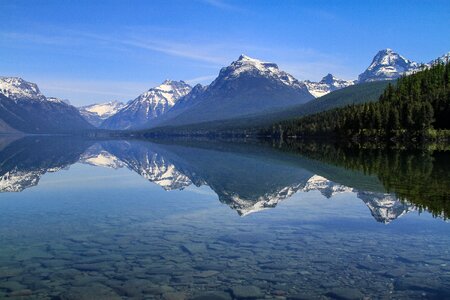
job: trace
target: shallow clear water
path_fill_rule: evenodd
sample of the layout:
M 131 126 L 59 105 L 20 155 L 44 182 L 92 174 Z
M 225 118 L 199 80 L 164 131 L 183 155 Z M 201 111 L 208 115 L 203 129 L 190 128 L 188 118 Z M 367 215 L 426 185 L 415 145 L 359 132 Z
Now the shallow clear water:
M 387 192 L 385 179 L 376 174 L 351 170 L 302 155 L 281 151 L 259 144 L 204 142 L 87 141 L 70 138 L 33 137 L 24 139 L 5 139 L 0 144 L 0 281 L 0 298 L 13 296 L 26 299 L 261 299 L 303 299 L 318 298 L 329 299 L 450 298 L 450 224 L 445 220 L 447 211 L 429 213 L 423 205 L 399 200 L 400 196 Z M 448 185 L 435 189 L 429 197 L 448 200 L 446 192 L 436 195 L 436 190 L 447 190 Z M 421 183 L 409 180 L 402 188 L 410 190 Z

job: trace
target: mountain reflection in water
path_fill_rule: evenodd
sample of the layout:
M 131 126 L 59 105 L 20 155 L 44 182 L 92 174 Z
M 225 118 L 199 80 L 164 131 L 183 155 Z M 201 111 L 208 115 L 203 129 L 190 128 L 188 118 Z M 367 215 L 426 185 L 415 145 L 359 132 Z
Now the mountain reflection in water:
M 8 137 L 0 140 L 0 192 L 20 192 L 27 188 L 38 185 L 42 175 L 68 168 L 77 162 L 94 166 L 116 169 L 127 168 L 166 190 L 181 190 L 191 185 L 200 186 L 206 185 L 216 193 L 220 202 L 224 203 L 243 216 L 265 209 L 276 207 L 278 203 L 287 199 L 298 192 L 318 191 L 327 198 L 343 193 L 353 193 L 366 204 L 376 221 L 384 223 L 388 223 L 418 207 L 428 209 L 422 205 L 418 206 L 407 198 L 388 192 L 392 187 L 386 187 L 386 182 L 375 172 L 368 172 L 346 167 L 341 164 L 331 162 L 330 157 L 320 158 L 320 152 L 302 151 L 296 153 L 279 151 L 266 145 L 255 143 L 232 143 L 213 141 L 152 142 L 136 140 L 127 141 L 123 140 L 101 141 L 64 137 L 41 137 L 14 138 Z M 404 189 L 419 188 L 425 181 L 423 177 L 433 177 L 433 164 L 430 169 L 424 169 L 419 181 L 405 181 Z M 433 207 L 433 213 L 437 216 L 445 217 L 445 207 Z M 434 191 L 444 191 L 442 197 L 447 197 L 446 179 L 442 178 L 443 187 Z M 404 177 L 413 178 L 407 174 L 418 170 L 405 169 Z M 422 160 L 429 159 L 423 156 Z

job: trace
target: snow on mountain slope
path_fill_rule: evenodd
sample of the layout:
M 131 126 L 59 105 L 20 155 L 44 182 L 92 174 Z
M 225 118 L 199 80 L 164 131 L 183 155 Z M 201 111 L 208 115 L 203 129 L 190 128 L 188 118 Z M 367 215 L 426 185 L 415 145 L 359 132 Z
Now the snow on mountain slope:
M 446 63 L 450 62 L 450 52 L 448 52 L 444 54 L 436 59 L 429 62 L 428 65 L 431 65 L 436 62 Z
M 162 84 L 147 91 L 129 103 L 117 113 L 104 121 L 101 127 L 109 129 L 128 129 L 137 127 L 143 125 L 148 122 L 148 121 L 166 113 L 171 107 L 173 107 L 177 100 L 186 95 L 191 91 L 191 87 L 183 81 L 177 81 L 165 80 Z
M 187 110 L 188 110 L 197 104 L 202 100 L 202 94 L 206 91 L 207 87 L 200 84 L 198 84 L 192 88 L 191 92 L 184 96 L 179 99 L 166 113 L 161 115 L 154 119 L 149 120 L 149 121 L 144 127 L 150 127 L 155 126 L 164 122 L 165 121 L 175 117 Z
M 384 80 L 390 80 L 398 78 L 405 73 L 408 74 L 415 71 L 418 71 L 420 67 L 418 63 L 409 60 L 399 54 L 388 48 L 380 51 L 376 54 L 372 61 L 370 65 L 363 73 L 359 75 L 358 81 L 361 83 L 366 82 Z
M 16 100 L 21 99 L 36 100 L 43 101 L 47 99 L 42 95 L 38 87 L 35 83 L 28 82 L 18 77 L 0 77 L 0 93 L 11 99 Z
M 81 114 L 88 122 L 97 127 L 101 125 L 103 121 L 112 116 L 125 107 L 124 103 L 117 101 L 111 101 L 106 103 L 94 104 L 90 105 L 81 107 L 78 108 Z
M 314 97 L 318 98 L 327 94 L 333 91 L 350 86 L 355 84 L 355 81 L 338 79 L 331 74 L 327 74 L 320 82 L 313 82 L 308 80 L 304 81 L 305 85 L 307 86 L 308 90 Z
M 212 82 L 209 88 L 214 88 L 218 85 L 220 85 L 224 82 L 236 79 L 244 75 L 257 76 L 275 80 L 275 81 L 290 87 L 295 87 L 301 89 L 305 89 L 305 84 L 286 72 L 279 69 L 277 64 L 270 62 L 265 62 L 242 54 L 236 61 L 232 62 L 230 66 L 226 67 L 221 70 L 218 78 Z
M 80 107 L 80 112 L 87 112 L 95 114 L 100 118 L 105 119 L 113 115 L 123 108 L 125 105 L 124 103 L 117 101 L 109 101 L 109 102 L 97 104 L 94 104 L 86 106 Z

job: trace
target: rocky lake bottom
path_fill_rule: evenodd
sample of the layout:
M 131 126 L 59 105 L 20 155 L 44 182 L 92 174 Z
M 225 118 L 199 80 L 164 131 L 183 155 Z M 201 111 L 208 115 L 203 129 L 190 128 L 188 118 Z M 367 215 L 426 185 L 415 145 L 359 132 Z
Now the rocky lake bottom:
M 128 168 L 103 168 L 84 163 L 78 163 L 41 176 L 37 184 L 18 192 L 0 193 L 0 298 L 27 299 L 229 299 L 450 299 L 450 225 L 444 218 L 407 206 L 393 218 L 381 223 L 370 205 L 362 200 L 361 192 L 334 187 L 335 194 L 324 196 L 324 191 L 303 189 L 279 201 L 276 205 L 267 205 L 242 216 L 235 206 L 217 200 L 217 185 L 190 185 L 170 191 L 162 182 L 154 183 Z

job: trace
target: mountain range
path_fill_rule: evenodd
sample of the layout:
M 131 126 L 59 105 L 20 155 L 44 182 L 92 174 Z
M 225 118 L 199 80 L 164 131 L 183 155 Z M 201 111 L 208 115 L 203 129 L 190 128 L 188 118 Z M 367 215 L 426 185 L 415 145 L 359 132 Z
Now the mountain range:
M 393 80 L 405 74 L 413 73 L 431 64 L 419 64 L 409 60 L 390 49 L 385 49 L 378 52 L 367 69 L 359 75 L 358 80 L 341 80 L 329 73 L 318 82 L 298 80 L 288 73 L 280 69 L 275 63 L 266 62 L 242 55 L 228 66 L 221 69 L 216 79 L 206 86 L 198 85 L 192 87 L 184 81 L 166 80 L 161 84 L 148 90 L 126 104 L 116 101 L 96 104 L 75 108 L 68 101 L 42 95 L 37 85 L 16 77 L 0 77 L 0 132 L 49 133 L 67 133 L 98 128 L 113 130 L 138 130 L 152 128 L 179 128 L 199 124 L 204 127 L 213 122 L 235 124 L 242 123 L 250 117 L 257 116 L 261 119 L 272 119 L 276 116 L 291 115 L 295 110 L 297 116 L 354 103 L 347 98 L 364 99 L 357 93 L 364 92 L 367 88 L 351 88 L 374 82 Z M 336 94 L 340 90 L 348 90 L 346 100 L 335 96 L 331 102 L 327 96 Z M 443 61 L 448 59 L 447 53 L 436 60 Z M 377 89 L 373 91 L 376 99 L 382 92 Z
M 359 85 L 377 81 L 395 80 L 403 75 L 419 71 L 422 66 L 405 58 L 391 49 L 385 49 L 378 52 L 367 69 L 359 75 L 358 80 L 342 80 L 329 73 L 318 82 L 298 80 L 288 73 L 279 69 L 275 63 L 265 62 L 243 55 L 226 67 L 221 69 L 217 78 L 208 86 L 197 85 L 187 94 L 178 98 L 170 105 L 166 107 L 164 98 L 155 98 L 154 101 L 162 101 L 167 110 L 157 112 L 151 109 L 147 110 L 145 106 L 139 110 L 140 103 L 145 102 L 145 98 L 140 96 L 122 113 L 112 117 L 103 123 L 102 128 L 109 129 L 136 129 L 177 127 L 181 128 L 186 125 L 199 124 L 206 126 L 211 122 L 221 122 L 246 118 L 253 115 L 269 115 L 277 111 L 286 110 L 306 104 L 314 106 L 315 100 L 338 90 L 348 88 L 354 85 Z M 333 106 L 341 106 L 340 102 Z M 129 117 L 139 115 L 145 117 Z M 143 122 L 144 118 L 148 122 Z

